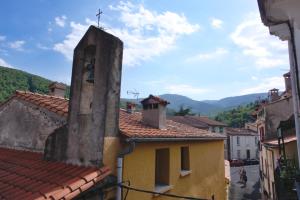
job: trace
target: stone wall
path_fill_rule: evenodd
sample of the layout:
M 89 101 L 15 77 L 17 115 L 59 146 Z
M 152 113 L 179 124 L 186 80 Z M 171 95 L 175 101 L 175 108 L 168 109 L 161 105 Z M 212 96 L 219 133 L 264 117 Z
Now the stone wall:
M 44 150 L 45 142 L 49 134 L 50 134 L 57 128 L 61 126 L 66 123 L 65 118 L 59 116 L 42 108 L 36 106 L 27 102 L 16 98 L 12 98 L 12 99 L 4 104 L 0 108 L 0 146 L 9 148 L 13 148 L 17 149 L 37 151 L 41 152 Z

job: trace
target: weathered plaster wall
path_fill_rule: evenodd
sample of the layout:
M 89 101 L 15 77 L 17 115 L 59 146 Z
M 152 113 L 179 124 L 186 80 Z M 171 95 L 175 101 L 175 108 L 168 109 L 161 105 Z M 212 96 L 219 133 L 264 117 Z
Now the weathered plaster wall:
M 60 126 L 66 122 L 65 119 L 57 115 L 46 110 L 24 101 L 14 98 L 9 101 L 0 107 L 0 146 L 11 148 L 39 151 L 43 151 L 44 149 L 45 142 L 49 134 L 53 132 L 56 128 Z
M 223 141 L 212 141 L 208 142 L 196 142 L 172 143 L 168 142 L 160 143 L 148 143 L 138 144 L 133 152 L 125 156 L 123 166 L 123 181 L 129 180 L 132 187 L 154 191 L 155 179 L 155 150 L 159 148 L 169 148 L 170 152 L 170 167 L 169 171 L 170 175 L 170 184 L 174 187 L 168 192 L 172 194 L 191 196 L 201 198 L 211 199 L 212 195 L 214 194 L 216 200 L 221 200 L 226 198 L 225 170 L 224 163 L 224 146 Z M 181 164 L 180 147 L 189 145 L 190 157 L 190 164 L 191 174 L 183 177 L 180 176 Z M 172 199 L 170 198 L 160 196 L 153 198 L 153 195 L 139 192 L 129 191 L 127 199 L 134 200 L 150 200 L 154 199 L 158 200 L 165 199 Z
M 271 138 L 277 137 L 277 129 L 280 123 L 280 121 L 285 121 L 289 119 L 292 116 L 293 112 L 293 102 L 292 98 L 287 98 L 287 99 L 275 102 L 267 105 L 265 110 L 266 112 L 266 130 L 265 135 L 266 133 L 266 139 Z
M 66 162 L 80 165 L 99 166 L 103 164 L 103 159 L 104 136 L 118 137 L 119 132 L 118 128 L 120 91 L 122 66 L 123 44 L 121 40 L 110 34 L 91 25 L 87 32 L 76 47 L 74 53 L 71 87 L 70 92 L 70 98 L 68 122 L 68 131 L 67 136 L 68 144 L 66 148 Z M 94 74 L 94 81 L 87 83 L 88 74 Z M 93 66 L 94 71 L 87 68 L 93 60 L 96 62 Z

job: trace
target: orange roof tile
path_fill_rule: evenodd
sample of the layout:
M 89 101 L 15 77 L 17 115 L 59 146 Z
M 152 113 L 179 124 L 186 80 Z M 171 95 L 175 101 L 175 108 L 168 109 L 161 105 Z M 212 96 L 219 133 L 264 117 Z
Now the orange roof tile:
M 58 162 L 52 162 L 43 160 L 43 154 L 25 151 L 0 148 L 0 199 L 23 199 L 21 200 L 30 199 L 49 199 L 53 200 L 60 199 L 70 199 L 90 188 L 110 174 L 110 170 L 106 167 L 100 169 L 92 167 L 83 167 L 75 166 Z
M 134 113 L 130 114 L 123 110 L 120 110 L 120 117 L 119 124 L 121 133 L 128 137 L 135 138 L 217 138 L 224 139 L 224 135 L 216 133 L 211 133 L 205 130 L 200 129 L 196 128 L 170 120 L 167 120 L 166 125 L 166 129 L 159 129 L 151 127 L 142 123 L 142 117 L 141 113 Z
M 167 129 L 163 130 L 151 127 L 142 123 L 142 118 L 141 113 L 134 113 L 130 114 L 125 111 L 121 109 L 119 119 L 119 127 L 122 134 L 127 137 L 135 137 L 148 138 L 146 137 L 155 138 L 217 138 L 224 139 L 224 135 L 216 133 L 211 133 L 205 130 L 198 129 L 191 126 L 185 125 L 171 120 L 167 120 Z M 68 113 L 68 100 L 63 98 L 46 95 L 36 94 L 38 93 L 25 92 L 17 91 L 15 96 L 36 105 L 44 108 L 48 110 L 64 117 L 67 117 Z
M 230 128 L 232 127 L 228 128 L 230 127 L 226 128 L 226 132 L 228 135 L 232 135 L 232 136 L 236 135 L 241 136 L 258 136 L 258 133 L 252 130 L 243 128 Z
M 272 146 L 278 146 L 278 139 L 276 138 L 274 139 L 266 140 L 262 143 L 264 144 Z M 296 135 L 290 135 L 292 136 L 288 136 L 284 137 L 284 143 L 288 143 L 292 142 L 297 141 L 297 139 Z
M 30 92 L 26 91 L 19 91 L 17 90 L 15 94 L 15 97 L 19 98 L 26 101 L 30 102 L 36 105 L 49 110 L 59 115 L 64 116 L 66 117 L 68 113 L 68 99 L 63 98 L 55 96 L 45 95 Z

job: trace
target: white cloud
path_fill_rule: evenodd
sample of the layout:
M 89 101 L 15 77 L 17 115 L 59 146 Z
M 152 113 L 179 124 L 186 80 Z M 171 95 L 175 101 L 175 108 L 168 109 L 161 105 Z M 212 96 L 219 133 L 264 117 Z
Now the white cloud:
M 269 34 L 268 28 L 263 25 L 260 20 L 259 13 L 252 13 L 247 16 L 247 18 L 238 25 L 235 30 L 230 36 L 233 42 L 242 49 L 243 54 L 252 58 L 253 58 L 257 68 L 260 69 L 280 67 L 289 65 L 288 58 L 287 43 L 279 40 L 278 38 Z
M 21 51 L 25 50 L 23 48 L 24 43 L 25 45 L 25 41 L 21 40 L 17 40 L 19 41 L 16 41 L 9 43 L 9 47 L 16 50 Z
M 60 17 L 58 16 L 59 17 L 55 17 L 55 22 L 58 26 L 63 27 L 65 26 L 66 20 L 68 18 L 64 15 Z
M 258 77 L 254 76 L 251 76 L 251 79 L 254 81 L 258 80 Z
M 165 86 L 165 90 L 170 93 L 186 95 L 193 95 L 202 94 L 208 92 L 209 90 L 207 89 L 196 87 L 190 85 L 184 84 L 170 84 L 172 85 L 167 85 Z
M 205 53 L 201 53 L 186 59 L 187 62 L 193 62 L 207 60 L 215 59 L 225 55 L 229 53 L 230 52 L 226 49 L 222 48 L 218 48 L 212 52 Z
M 78 43 L 81 38 L 86 31 L 88 27 L 88 24 L 83 25 L 79 23 L 72 22 L 70 23 L 71 29 L 71 33 L 68 34 L 63 42 L 55 44 L 53 48 L 54 50 L 59 52 L 63 54 L 68 60 L 72 60 L 73 56 L 73 51 L 75 47 Z
M 119 20 L 122 24 L 122 28 L 110 27 L 107 31 L 117 36 L 123 40 L 125 48 L 124 49 L 123 64 L 130 66 L 138 65 L 143 61 L 151 59 L 156 56 L 158 56 L 166 52 L 174 47 L 177 39 L 181 36 L 191 34 L 199 30 L 199 25 L 189 23 L 187 19 L 183 14 L 179 14 L 167 11 L 162 13 L 158 13 L 147 9 L 141 4 L 135 5 L 129 2 L 121 2 L 115 6 L 110 6 L 111 10 L 116 11 L 121 14 Z M 71 22 L 71 33 L 68 34 L 63 42 L 55 44 L 54 49 L 55 50 L 61 53 L 71 60 L 74 47 L 87 29 L 88 25 L 92 22 L 94 24 L 91 20 L 87 19 L 85 24 Z M 109 27 L 109 25 L 102 23 L 104 27 Z
M 222 28 L 223 22 L 222 20 L 216 18 L 212 18 L 211 21 L 211 25 L 214 29 L 218 29 Z
M 6 40 L 6 36 L 0 35 L 0 41 L 2 41 Z
M 261 79 L 257 85 L 249 88 L 243 89 L 240 93 L 241 95 L 254 93 L 258 93 L 267 92 L 271 89 L 276 88 L 280 90 L 284 90 L 284 81 L 283 77 L 279 76 L 280 77 L 271 77 L 263 79 Z
M 0 66 L 12 68 L 15 68 L 13 66 L 8 63 L 4 60 L 0 58 Z
M 52 49 L 48 47 L 41 44 L 42 43 L 37 43 L 36 47 L 43 50 L 49 50 Z

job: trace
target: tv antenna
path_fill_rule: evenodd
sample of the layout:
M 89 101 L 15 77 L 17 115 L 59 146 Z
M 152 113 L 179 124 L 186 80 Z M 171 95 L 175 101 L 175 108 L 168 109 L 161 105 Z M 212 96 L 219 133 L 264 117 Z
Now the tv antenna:
M 138 102 L 138 97 L 140 93 L 135 89 L 133 90 L 129 90 L 127 91 L 127 95 L 133 95 L 134 97 L 134 99 L 135 97 Z

